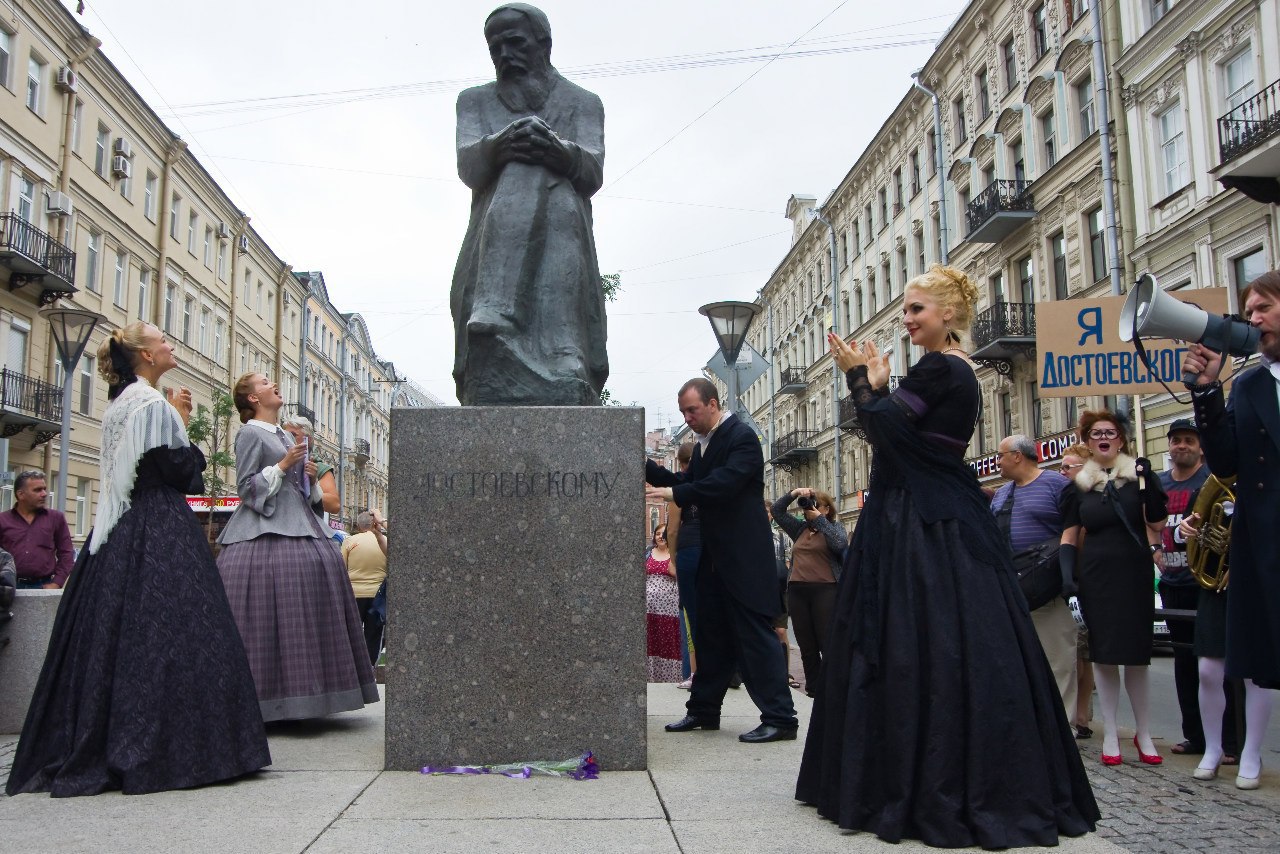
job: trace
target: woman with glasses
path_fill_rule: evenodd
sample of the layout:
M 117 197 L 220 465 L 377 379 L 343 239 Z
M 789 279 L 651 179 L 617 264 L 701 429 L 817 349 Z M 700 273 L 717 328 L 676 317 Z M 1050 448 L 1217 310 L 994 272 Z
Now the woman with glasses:
M 912 837 L 932 846 L 998 848 L 1057 845 L 1061 836 L 1079 836 L 1093 829 L 1100 816 L 1060 696 L 1014 572 L 1010 548 L 965 457 L 979 420 L 980 387 L 963 343 L 979 293 L 962 270 L 935 265 L 906 286 L 901 317 L 913 345 L 925 352 L 893 392 L 888 387 L 890 364 L 872 341 L 848 343 L 834 334 L 827 337 L 834 361 L 844 371 L 859 421 L 874 452 L 868 491 L 841 574 L 795 796 L 844 829 L 870 832 L 891 843 Z
M 835 604 L 837 582 L 841 574 L 843 557 L 848 541 L 846 530 L 837 520 L 834 498 L 828 493 L 801 486 L 784 494 L 770 507 L 771 516 L 794 543 L 787 587 L 787 611 L 790 616 L 801 655 L 807 696 L 813 697 L 820 682 L 819 675 L 824 645 Z M 795 499 L 800 499 L 803 521 L 787 511 Z
M 682 666 L 680 644 L 679 594 L 676 578 L 676 572 L 667 543 L 665 524 L 660 524 L 654 530 L 650 547 L 645 554 L 646 586 L 647 664 L 647 681 L 680 683 L 682 679 Z
M 1117 731 L 1117 720 L 1121 678 L 1120 667 L 1124 667 L 1124 684 L 1135 718 L 1135 746 L 1141 763 L 1157 765 L 1162 762 L 1150 735 L 1148 669 L 1151 657 L 1154 614 L 1153 578 L 1162 561 L 1162 533 L 1167 517 L 1167 498 L 1148 461 L 1125 454 L 1128 439 L 1123 421 L 1108 411 L 1089 411 L 1082 414 L 1078 434 L 1093 455 L 1074 476 L 1075 489 L 1067 491 L 1061 553 L 1065 567 L 1076 569 L 1080 609 L 1089 633 L 1089 647 L 1104 726 L 1101 762 L 1109 767 L 1123 762 Z M 1078 550 L 1081 535 L 1086 537 Z

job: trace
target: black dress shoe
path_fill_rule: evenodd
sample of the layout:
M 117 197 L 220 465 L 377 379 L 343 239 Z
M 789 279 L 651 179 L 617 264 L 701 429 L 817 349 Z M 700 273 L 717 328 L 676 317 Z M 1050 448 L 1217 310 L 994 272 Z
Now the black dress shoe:
M 711 730 L 719 730 L 720 726 L 720 722 L 718 718 L 713 719 L 701 718 L 689 715 L 676 722 L 665 726 L 666 732 L 688 732 L 696 729 Z
M 796 740 L 798 727 L 778 727 L 766 724 L 762 724 L 755 729 L 749 732 L 739 735 L 739 741 L 747 743 L 759 743 L 789 740 Z

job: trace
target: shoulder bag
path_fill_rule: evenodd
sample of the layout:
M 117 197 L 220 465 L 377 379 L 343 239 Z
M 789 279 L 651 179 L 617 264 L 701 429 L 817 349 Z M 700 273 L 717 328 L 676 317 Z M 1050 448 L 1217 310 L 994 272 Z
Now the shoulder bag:
M 1027 600 L 1029 609 L 1033 611 L 1049 603 L 1064 592 L 1059 556 L 1060 534 L 1035 545 L 1012 553 L 1013 564 L 1021 590 Z M 1011 520 L 1017 485 L 1012 483 L 1009 497 L 996 515 L 997 525 L 1003 533 L 1007 542 L 1011 542 Z

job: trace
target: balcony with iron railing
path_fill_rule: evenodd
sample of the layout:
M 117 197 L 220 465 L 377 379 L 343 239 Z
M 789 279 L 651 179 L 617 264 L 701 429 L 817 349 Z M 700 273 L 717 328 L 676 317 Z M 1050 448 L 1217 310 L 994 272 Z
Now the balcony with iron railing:
M 789 471 L 796 467 L 807 465 L 817 457 L 817 438 L 820 432 L 815 430 L 794 430 L 781 437 L 773 443 L 770 464 Z
M 29 443 L 21 442 L 28 447 L 39 445 L 61 432 L 62 405 L 62 390 L 46 382 L 6 368 L 0 371 L 0 437 L 16 441 L 30 439 Z M 32 431 L 29 436 L 23 433 L 28 430 Z
M 302 403 L 294 403 L 292 404 L 286 404 L 283 408 L 283 413 L 286 417 L 295 415 L 307 418 L 311 423 L 313 427 L 316 427 L 316 419 L 314 411 Z
M 1013 359 L 1019 355 L 1030 357 L 1034 353 L 1036 337 L 1036 314 L 1034 304 L 998 302 L 977 316 L 972 325 L 973 348 L 971 354 L 973 361 L 993 367 L 1000 373 L 1007 376 L 1011 373 Z
M 0 265 L 10 270 L 9 289 L 14 290 L 29 283 L 36 283 L 40 292 L 39 300 L 43 305 L 65 295 L 75 293 L 75 253 L 51 235 L 41 230 L 14 213 L 0 215 Z
M 805 375 L 805 369 L 796 367 L 788 367 L 780 370 L 780 386 L 778 390 L 779 394 L 790 394 L 794 395 L 803 393 L 809 387 Z
M 370 444 L 368 440 L 359 438 L 353 440 L 353 445 L 352 452 L 356 466 L 363 466 L 369 461 L 370 455 Z
M 975 243 L 997 243 L 1037 216 L 1029 183 L 1021 180 L 995 180 L 973 200 L 968 205 L 966 211 L 967 234 L 965 240 Z
M 1280 81 L 1279 79 L 1217 120 L 1218 139 L 1221 165 L 1214 171 L 1218 179 L 1280 179 Z M 1234 180 L 1226 183 L 1235 184 Z

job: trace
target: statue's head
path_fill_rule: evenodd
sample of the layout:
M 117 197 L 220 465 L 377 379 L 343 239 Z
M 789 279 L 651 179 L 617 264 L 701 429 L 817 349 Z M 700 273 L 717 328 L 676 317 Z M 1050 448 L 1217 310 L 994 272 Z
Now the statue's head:
M 509 3 L 496 8 L 485 21 L 484 32 L 498 80 L 517 80 L 532 74 L 539 77 L 550 69 L 551 36 L 548 18 L 539 8 L 523 3 Z

